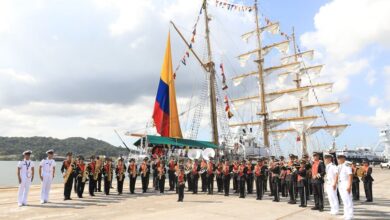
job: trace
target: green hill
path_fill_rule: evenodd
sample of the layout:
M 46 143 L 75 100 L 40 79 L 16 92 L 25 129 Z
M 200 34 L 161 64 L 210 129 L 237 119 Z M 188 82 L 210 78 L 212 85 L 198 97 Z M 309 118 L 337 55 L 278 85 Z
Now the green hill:
M 120 155 L 127 155 L 128 151 L 124 148 L 116 147 L 106 142 L 92 138 L 71 137 L 64 139 L 60 139 L 48 137 L 0 137 L 0 160 L 17 160 L 22 158 L 21 153 L 27 149 L 33 150 L 33 155 L 35 160 L 40 160 L 46 156 L 45 152 L 49 149 L 54 149 L 57 156 L 60 157 L 65 156 L 66 153 L 70 151 L 75 155 L 82 155 L 87 158 L 92 155 L 106 155 L 112 157 L 117 157 Z

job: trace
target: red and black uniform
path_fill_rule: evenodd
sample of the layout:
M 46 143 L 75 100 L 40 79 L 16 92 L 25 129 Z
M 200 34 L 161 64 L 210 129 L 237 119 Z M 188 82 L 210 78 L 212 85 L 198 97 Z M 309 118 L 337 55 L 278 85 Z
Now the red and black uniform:
M 153 173 L 153 188 L 154 186 L 155 190 L 159 190 L 158 177 L 157 179 L 158 170 L 157 172 L 159 165 L 160 167 L 160 161 L 155 162 L 157 161 L 155 161 L 152 165 Z
M 247 192 L 248 194 L 252 194 L 253 192 L 253 182 L 254 178 L 253 173 L 254 166 L 250 163 L 249 163 L 245 166 L 247 167 L 246 176 L 247 188 Z
M 219 162 L 216 169 L 216 181 L 217 183 L 218 193 L 223 192 L 223 173 L 222 175 L 223 166 L 222 162 Z
M 301 166 L 297 172 L 297 186 L 300 198 L 300 207 L 306 207 L 307 205 L 307 200 L 308 188 L 306 187 L 307 183 L 307 177 L 306 179 L 307 173 L 306 167 L 305 165 L 301 165 Z
M 119 195 L 121 195 L 123 192 L 123 186 L 125 178 L 125 174 L 126 168 L 125 164 L 122 162 L 123 163 L 118 163 L 118 164 L 115 169 L 116 176 L 117 180 L 117 190 Z
M 362 177 L 362 181 L 363 181 L 366 198 L 367 200 L 365 201 L 369 202 L 373 202 L 372 185 L 372 183 L 374 180 L 372 176 L 372 168 L 367 165 L 365 165 L 364 167 L 363 165 L 364 172 L 364 176 Z
M 238 188 L 239 190 L 238 183 L 238 169 L 239 165 L 235 162 L 232 166 L 233 178 L 233 191 L 234 189 L 235 193 L 238 193 Z
M 137 164 L 136 166 L 135 162 L 131 162 L 128 167 L 129 179 L 130 179 L 129 183 L 130 182 L 129 190 L 131 194 L 134 194 L 136 181 L 137 177 Z
M 113 173 L 112 166 L 110 163 L 106 163 L 103 168 L 104 184 L 104 191 L 105 195 L 109 195 L 111 186 Z
M 280 178 L 281 168 L 278 162 L 273 162 L 270 167 L 271 176 L 272 186 L 272 193 L 274 197 L 274 202 L 279 202 L 280 200 L 280 194 L 279 196 L 280 187 L 279 189 L 280 183 Z
M 230 181 L 231 177 L 231 168 L 226 162 L 223 166 L 222 171 L 223 181 L 223 185 L 225 196 L 229 196 Z
M 139 169 L 139 172 L 141 176 L 142 188 L 143 193 L 146 193 L 148 188 L 149 182 L 150 170 L 150 166 L 145 160 L 141 165 Z M 159 186 L 157 176 L 158 166 L 160 166 L 160 162 L 159 162 L 155 165 L 154 170 L 154 176 L 156 176 L 153 180 L 153 181 L 155 185 L 155 189 L 157 190 L 159 189 L 158 184 Z M 134 184 L 135 186 L 135 182 L 134 180 Z
M 83 174 L 87 171 L 86 168 L 87 166 L 83 163 L 79 163 L 76 168 L 77 182 L 77 186 L 76 188 L 78 197 L 80 198 L 84 197 L 82 195 L 84 191 L 85 183 L 87 178 L 85 177 L 83 181 L 83 177 L 86 174 Z
M 311 173 L 312 178 L 311 180 L 313 191 L 314 198 L 315 202 L 315 207 L 313 207 L 313 210 L 323 210 L 324 206 L 324 194 L 323 196 L 324 189 L 323 185 L 324 181 L 324 177 L 326 172 L 326 169 L 324 163 L 320 160 L 316 161 L 313 161 Z
M 177 163 L 172 159 L 169 162 L 168 167 L 169 167 L 168 171 L 169 185 L 170 189 L 168 190 L 173 191 L 175 190 L 176 181 L 175 168 L 175 167 Z
M 200 164 L 202 172 L 201 174 L 202 192 L 207 192 L 208 187 L 207 174 L 207 162 L 204 160 L 202 160 L 201 164 Z
M 88 176 L 89 182 L 89 192 L 90 196 L 95 196 L 94 194 L 96 187 L 96 183 L 97 179 L 93 178 L 95 177 L 96 167 L 96 163 L 94 160 L 87 165 Z
M 356 166 L 352 166 L 353 179 L 352 180 L 352 192 L 353 200 L 355 200 L 356 201 L 360 199 L 360 180 L 358 176 L 357 175 L 357 170 Z
M 160 163 L 160 165 L 157 170 L 158 172 L 158 182 L 160 193 L 164 193 L 165 186 L 165 182 L 166 176 L 165 177 L 166 172 L 166 168 L 165 168 L 164 164 Z
M 214 174 L 215 166 L 212 161 L 209 161 L 207 165 L 207 184 L 208 194 L 213 194 L 214 182 Z
M 239 190 L 239 198 L 245 198 L 245 185 L 246 181 L 247 169 L 248 169 L 245 164 L 241 164 L 239 167 L 238 174 Z
M 181 171 L 183 170 L 179 171 L 179 173 L 177 177 L 178 183 L 178 202 L 182 202 L 184 198 L 184 194 L 185 180 L 185 175 L 183 171 Z
M 65 176 L 64 172 L 65 173 L 69 170 L 67 169 L 72 169 L 72 171 L 67 179 L 66 183 L 64 185 L 64 199 L 67 200 L 72 199 L 70 198 L 73 184 L 73 181 L 75 173 L 76 167 L 75 163 L 72 163 L 72 161 L 65 160 L 62 165 L 61 170 L 61 171 Z
M 254 169 L 254 175 L 256 184 L 256 188 L 257 200 L 261 200 L 263 198 L 264 192 L 264 181 L 266 174 L 266 167 L 262 164 L 257 164 Z
M 199 175 L 200 167 L 197 162 L 194 162 L 191 173 L 192 185 L 193 194 L 197 194 L 198 190 L 198 185 Z

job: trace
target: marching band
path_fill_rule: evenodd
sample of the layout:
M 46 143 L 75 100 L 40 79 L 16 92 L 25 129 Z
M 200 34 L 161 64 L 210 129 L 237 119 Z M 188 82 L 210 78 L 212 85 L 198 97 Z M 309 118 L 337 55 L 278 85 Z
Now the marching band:
M 185 188 L 194 194 L 198 193 L 199 176 L 201 180 L 202 191 L 210 195 L 214 194 L 214 181 L 217 185 L 217 192 L 227 196 L 231 195 L 230 190 L 230 183 L 233 182 L 233 192 L 240 198 L 245 198 L 247 194 L 251 194 L 255 191 L 257 200 L 262 200 L 267 189 L 269 187 L 274 202 L 281 202 L 280 196 L 288 198 L 288 204 L 295 204 L 299 201 L 299 207 L 306 207 L 312 191 L 314 199 L 314 206 L 312 210 L 324 211 L 324 192 L 326 192 L 331 210 L 331 214 L 337 214 L 339 207 L 339 195 L 344 205 L 344 219 L 351 219 L 353 215 L 353 200 L 359 199 L 359 177 L 364 184 L 364 190 L 368 202 L 372 202 L 372 169 L 367 161 L 363 161 L 363 166 L 357 167 L 355 163 L 348 164 L 342 154 L 337 156 L 338 167 L 332 154 L 323 154 L 324 161 L 320 160 L 320 153 L 314 152 L 312 160 L 306 154 L 300 161 L 296 155 L 290 154 L 287 162 L 283 157 L 278 158 L 272 157 L 268 158 L 264 157 L 255 160 L 231 160 L 223 159 L 216 161 L 211 157 L 200 161 L 194 158 L 176 160 L 176 158 L 171 157 L 168 163 L 160 157 L 145 158 L 138 166 L 135 159 L 131 157 L 127 167 L 123 158 L 119 157 L 115 164 L 109 157 L 102 159 L 94 156 L 90 156 L 90 162 L 86 164 L 83 156 L 78 156 L 77 160 L 73 160 L 73 154 L 69 152 L 62 164 L 61 170 L 64 181 L 64 200 L 71 200 L 72 183 L 76 181 L 76 193 L 79 198 L 83 198 L 84 186 L 88 182 L 89 196 L 95 196 L 95 192 L 99 192 L 101 187 L 99 181 L 102 177 L 104 184 L 104 194 L 109 196 L 114 173 L 117 181 L 116 189 L 119 196 L 123 193 L 123 185 L 126 180 L 126 172 L 129 178 L 129 194 L 135 194 L 136 177 L 140 176 L 142 184 L 142 193 L 149 192 L 149 175 L 153 172 L 153 188 L 164 194 L 166 174 L 168 173 L 169 191 L 175 191 L 178 195 L 178 202 L 183 202 Z M 23 152 L 24 159 L 18 163 L 18 177 L 19 181 L 18 206 L 26 205 L 29 188 L 34 176 L 34 164 L 30 159 L 31 151 Z M 55 162 L 53 158 L 54 150 L 49 150 L 47 159 L 40 161 L 39 174 L 42 182 L 41 203 L 48 203 L 50 188 L 55 172 Z

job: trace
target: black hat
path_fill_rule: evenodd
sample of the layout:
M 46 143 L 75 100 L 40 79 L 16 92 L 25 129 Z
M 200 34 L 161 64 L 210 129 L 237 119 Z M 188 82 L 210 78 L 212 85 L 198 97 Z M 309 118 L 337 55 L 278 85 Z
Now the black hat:
M 274 159 L 276 157 L 274 156 L 270 156 L 271 159 Z
M 308 158 L 310 156 L 308 154 L 304 154 L 303 157 L 304 158 Z
M 300 164 L 306 164 L 307 163 L 306 160 L 302 159 L 300 160 Z
M 279 159 L 283 160 L 284 158 L 284 156 L 280 156 Z
M 67 152 L 66 156 L 72 156 L 74 154 L 71 152 Z
M 363 163 L 367 163 L 368 165 L 369 161 L 365 159 L 361 162 Z
M 93 155 L 89 157 L 91 158 L 89 159 L 95 159 L 95 156 Z
M 135 159 L 134 158 L 130 158 L 129 161 L 130 162 L 135 162 Z
M 146 157 L 142 160 L 144 161 L 148 161 L 148 159 L 150 158 Z
M 80 155 L 79 157 L 78 155 L 79 160 L 84 160 L 84 157 Z
M 313 156 L 319 156 L 319 152 L 313 152 Z

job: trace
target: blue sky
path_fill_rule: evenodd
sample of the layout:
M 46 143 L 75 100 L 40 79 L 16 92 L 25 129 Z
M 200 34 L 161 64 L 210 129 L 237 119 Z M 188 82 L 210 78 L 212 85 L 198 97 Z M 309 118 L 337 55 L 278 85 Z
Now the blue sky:
M 120 144 L 112 130 L 142 132 L 150 120 L 170 20 L 174 20 L 187 38 L 190 38 L 190 32 L 200 6 L 200 0 L 156 0 L 134 1 L 118 0 L 114 1 L 104 0 L 65 1 L 33 0 L 27 2 L 19 0 L 5 0 L 0 2 L 0 124 L 0 131 L 3 136 L 52 136 L 62 138 L 73 136 L 93 137 L 105 140 L 116 145 Z M 333 96 L 342 102 L 341 114 L 329 116 L 329 120 L 352 124 L 337 140 L 338 146 L 357 146 L 374 145 L 377 141 L 378 129 L 390 121 L 389 95 L 390 71 L 389 57 L 390 37 L 389 19 L 390 3 L 385 0 L 372 1 L 368 0 L 264 0 L 259 2 L 261 11 L 273 21 L 280 21 L 282 30 L 288 33 L 294 25 L 301 47 L 318 51 L 317 62 L 326 64 L 324 79 L 336 82 Z M 252 15 L 230 12 L 224 9 L 216 8 L 210 3 L 213 55 L 216 62 L 224 61 L 228 78 L 245 71 L 239 67 L 236 56 L 251 47 L 241 41 L 240 34 L 253 28 Z M 182 67 L 178 73 L 177 86 L 179 107 L 186 110 L 193 95 L 195 103 L 204 77 L 197 63 L 191 57 L 186 67 Z M 178 64 L 185 48 L 176 34 L 172 34 L 173 58 L 174 65 Z M 203 56 L 204 42 L 200 33 L 195 48 Z M 188 117 L 182 119 L 183 127 L 188 128 Z M 207 139 L 209 134 L 204 130 L 200 136 Z M 235 1 L 251 5 L 253 1 Z M 202 18 L 198 29 L 203 29 Z M 207 128 L 208 124 L 205 122 L 201 125 Z

